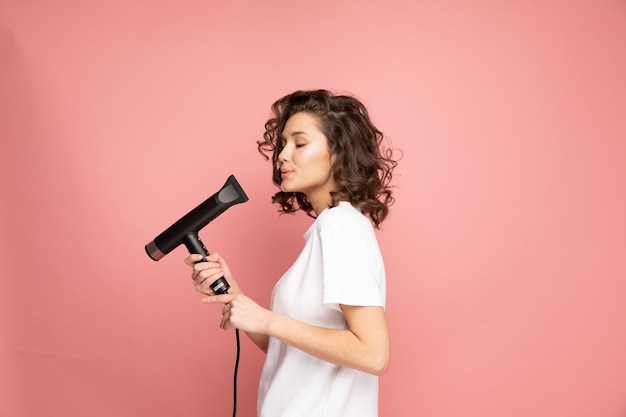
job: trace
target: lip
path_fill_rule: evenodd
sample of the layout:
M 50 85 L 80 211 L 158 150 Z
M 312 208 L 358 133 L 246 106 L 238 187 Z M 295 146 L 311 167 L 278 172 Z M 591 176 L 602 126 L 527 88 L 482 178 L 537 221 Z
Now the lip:
M 292 174 L 294 172 L 291 170 L 281 170 L 280 173 L 281 173 L 281 177 L 283 178 L 288 176 Z

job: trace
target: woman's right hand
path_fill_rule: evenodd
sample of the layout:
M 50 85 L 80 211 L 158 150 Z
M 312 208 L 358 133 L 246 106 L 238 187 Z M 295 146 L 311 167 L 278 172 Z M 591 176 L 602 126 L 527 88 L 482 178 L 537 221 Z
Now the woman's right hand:
M 202 260 L 202 255 L 198 254 L 190 254 L 184 259 L 185 263 L 193 268 L 191 277 L 197 291 L 203 294 L 210 295 L 215 295 L 210 285 L 223 276 L 230 286 L 228 293 L 236 295 L 242 293 L 237 283 L 234 279 L 226 262 L 218 253 L 214 252 L 207 256 L 205 262 L 198 262 Z

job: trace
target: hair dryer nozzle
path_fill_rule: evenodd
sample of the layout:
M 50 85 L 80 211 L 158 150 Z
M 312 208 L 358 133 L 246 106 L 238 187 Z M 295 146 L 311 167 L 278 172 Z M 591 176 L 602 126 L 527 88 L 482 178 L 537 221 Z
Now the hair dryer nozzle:
M 248 201 L 248 197 L 232 174 L 221 189 L 177 221 L 145 246 L 145 250 L 149 257 L 156 261 L 158 261 L 175 248 L 184 242 L 185 236 L 192 235 L 197 235 L 201 229 L 220 215 L 231 206 Z

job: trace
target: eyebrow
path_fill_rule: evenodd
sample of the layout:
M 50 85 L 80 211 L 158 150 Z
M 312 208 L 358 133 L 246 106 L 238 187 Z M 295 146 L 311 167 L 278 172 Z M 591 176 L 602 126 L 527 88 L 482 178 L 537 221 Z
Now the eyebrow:
M 302 131 L 293 131 L 295 132 L 291 132 L 290 137 L 295 137 L 301 135 L 309 136 L 308 135 L 306 132 Z M 280 140 L 284 140 L 286 139 L 283 133 L 279 137 Z

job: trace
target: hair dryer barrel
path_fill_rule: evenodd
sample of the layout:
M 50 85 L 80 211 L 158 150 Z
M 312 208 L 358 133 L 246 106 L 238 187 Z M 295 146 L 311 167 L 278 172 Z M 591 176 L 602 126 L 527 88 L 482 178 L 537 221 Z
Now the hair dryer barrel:
M 212 221 L 230 207 L 236 204 L 248 201 L 247 195 L 232 174 L 221 189 L 177 221 L 171 226 L 149 243 L 145 247 L 147 254 L 155 261 L 159 260 L 182 243 L 184 237 L 190 234 L 197 234 L 202 228 Z

